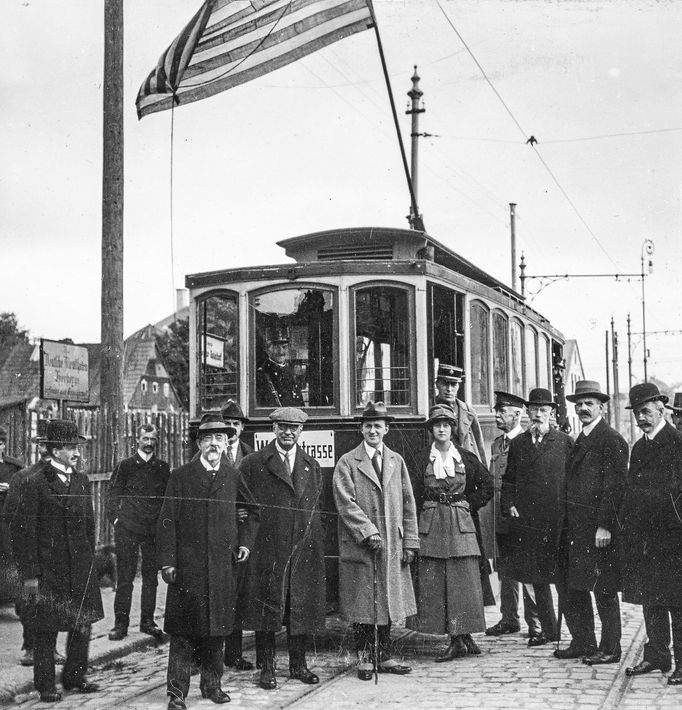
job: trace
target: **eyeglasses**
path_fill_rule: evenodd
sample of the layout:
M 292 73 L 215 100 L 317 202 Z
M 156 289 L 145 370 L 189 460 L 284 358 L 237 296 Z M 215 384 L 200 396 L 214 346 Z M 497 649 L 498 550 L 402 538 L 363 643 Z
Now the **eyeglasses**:
M 284 432 L 288 431 L 293 432 L 300 430 L 302 425 L 298 424 L 282 423 L 277 422 L 276 424 L 277 428 Z

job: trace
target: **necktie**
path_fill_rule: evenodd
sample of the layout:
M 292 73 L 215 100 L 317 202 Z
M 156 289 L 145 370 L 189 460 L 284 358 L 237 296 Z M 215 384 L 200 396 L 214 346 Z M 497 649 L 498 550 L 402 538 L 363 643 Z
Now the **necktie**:
M 381 481 L 382 477 L 382 459 L 378 449 L 377 449 L 373 455 L 372 459 L 372 463 L 375 471 L 380 481 Z
M 510 442 L 510 441 L 509 437 L 505 434 L 503 438 L 503 452 L 507 452 L 509 448 Z
M 288 475 L 290 480 L 291 480 L 291 476 L 292 472 L 291 466 L 288 454 L 284 454 L 283 459 L 284 466 L 287 474 Z
M 228 447 L 227 450 L 227 458 L 229 463 L 234 465 L 235 461 L 232 451 L 232 447 Z

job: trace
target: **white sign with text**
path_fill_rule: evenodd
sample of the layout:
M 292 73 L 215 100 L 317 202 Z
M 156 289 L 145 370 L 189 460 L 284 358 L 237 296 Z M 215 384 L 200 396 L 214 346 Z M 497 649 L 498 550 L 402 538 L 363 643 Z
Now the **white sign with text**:
M 333 468 L 335 465 L 335 453 L 334 430 L 308 431 L 304 430 L 301 434 L 298 443 L 308 455 L 316 459 L 321 467 L 326 467 Z M 259 450 L 263 448 L 272 441 L 275 437 L 273 432 L 258 432 L 254 434 L 254 444 L 255 450 Z

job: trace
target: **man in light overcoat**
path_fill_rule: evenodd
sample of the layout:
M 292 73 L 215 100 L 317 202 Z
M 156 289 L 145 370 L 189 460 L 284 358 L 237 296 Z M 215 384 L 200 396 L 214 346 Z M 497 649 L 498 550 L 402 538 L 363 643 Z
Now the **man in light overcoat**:
M 390 631 L 391 623 L 413 615 L 417 612 L 409 565 L 419 547 L 416 507 L 410 479 L 404 459 L 382 443 L 391 419 L 383 402 L 369 402 L 361 415 L 363 442 L 338 460 L 333 477 L 333 493 L 339 516 L 339 567 L 341 612 L 345 619 L 355 625 L 356 643 L 360 658 L 358 678 L 369 681 L 376 663 L 380 673 L 408 674 L 412 669 L 391 658 Z M 374 625 L 378 627 L 379 658 L 374 652 Z

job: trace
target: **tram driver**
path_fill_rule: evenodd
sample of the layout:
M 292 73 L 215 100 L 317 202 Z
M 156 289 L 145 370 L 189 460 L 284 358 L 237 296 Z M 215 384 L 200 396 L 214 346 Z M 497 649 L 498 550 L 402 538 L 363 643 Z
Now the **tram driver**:
M 257 405 L 263 407 L 304 407 L 304 401 L 300 385 L 297 381 L 291 364 L 289 347 L 290 337 L 288 329 L 284 326 L 278 325 L 266 329 L 265 336 L 265 347 L 267 358 L 257 371 Z

